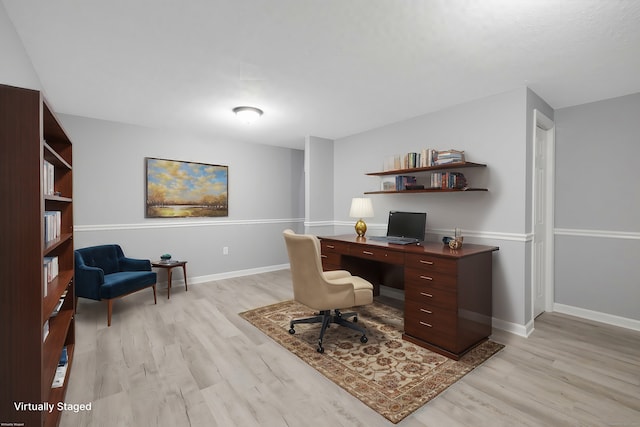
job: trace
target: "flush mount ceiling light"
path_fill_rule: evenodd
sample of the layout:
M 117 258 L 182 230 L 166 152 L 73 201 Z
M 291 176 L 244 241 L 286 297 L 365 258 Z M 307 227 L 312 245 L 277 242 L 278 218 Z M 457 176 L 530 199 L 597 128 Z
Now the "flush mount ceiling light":
M 253 107 L 247 106 L 234 107 L 233 111 L 236 115 L 239 118 L 246 123 L 250 124 L 257 120 L 263 113 L 261 109 Z

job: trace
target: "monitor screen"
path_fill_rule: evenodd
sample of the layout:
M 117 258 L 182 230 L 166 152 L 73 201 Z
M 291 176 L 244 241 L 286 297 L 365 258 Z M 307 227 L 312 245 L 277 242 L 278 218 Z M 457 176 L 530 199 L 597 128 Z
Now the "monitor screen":
M 391 211 L 389 212 L 387 236 L 400 237 L 414 238 L 420 241 L 425 241 L 426 225 L 426 213 Z

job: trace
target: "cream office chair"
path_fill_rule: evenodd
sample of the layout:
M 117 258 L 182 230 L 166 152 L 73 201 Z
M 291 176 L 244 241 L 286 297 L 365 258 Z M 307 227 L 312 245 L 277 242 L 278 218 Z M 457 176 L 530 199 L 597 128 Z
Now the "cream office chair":
M 302 323 L 322 323 L 318 343 L 317 352 L 324 353 L 323 340 L 325 331 L 332 322 L 363 333 L 359 340 L 363 343 L 367 343 L 366 330 L 356 324 L 358 316 L 355 312 L 343 313 L 339 310 L 346 308 L 373 303 L 373 285 L 367 281 L 344 270 L 323 272 L 321 263 L 320 242 L 316 236 L 296 234 L 291 230 L 283 231 L 289 257 L 295 300 L 319 312 L 315 317 L 291 320 L 289 334 L 295 334 L 294 325 Z M 353 322 L 345 320 L 353 316 Z

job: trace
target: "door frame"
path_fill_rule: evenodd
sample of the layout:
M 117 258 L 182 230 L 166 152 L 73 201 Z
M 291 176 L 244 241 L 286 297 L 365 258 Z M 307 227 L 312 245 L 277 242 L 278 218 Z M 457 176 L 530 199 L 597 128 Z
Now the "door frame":
M 536 238 L 534 231 L 536 206 L 536 185 L 535 172 L 537 133 L 542 131 L 546 133 L 546 151 L 545 155 L 546 161 L 545 169 L 546 173 L 545 178 L 546 184 L 544 194 L 546 209 L 544 213 L 545 217 L 545 239 L 547 243 L 544 249 L 545 270 L 542 274 L 544 282 L 544 311 L 549 312 L 553 311 L 554 297 L 554 223 L 555 165 L 555 122 L 535 108 L 533 114 L 533 128 L 532 137 L 533 141 L 532 168 L 532 224 L 532 248 L 535 248 Z M 535 264 L 535 250 L 531 250 L 531 304 L 530 311 L 532 322 L 534 322 L 535 304 L 535 290 L 537 266 Z

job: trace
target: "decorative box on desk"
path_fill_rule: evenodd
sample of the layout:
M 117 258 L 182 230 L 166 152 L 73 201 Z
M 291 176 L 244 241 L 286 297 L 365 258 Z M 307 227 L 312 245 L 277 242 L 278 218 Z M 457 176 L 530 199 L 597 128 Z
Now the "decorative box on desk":
M 386 285 L 405 289 L 404 339 L 457 360 L 470 349 L 487 339 L 491 334 L 492 304 L 492 253 L 500 248 L 493 246 L 466 244 L 460 249 L 454 250 L 440 243 L 424 243 L 420 245 L 398 245 L 358 238 L 352 235 L 320 237 L 324 269 L 345 269 L 362 276 L 376 285 Z

